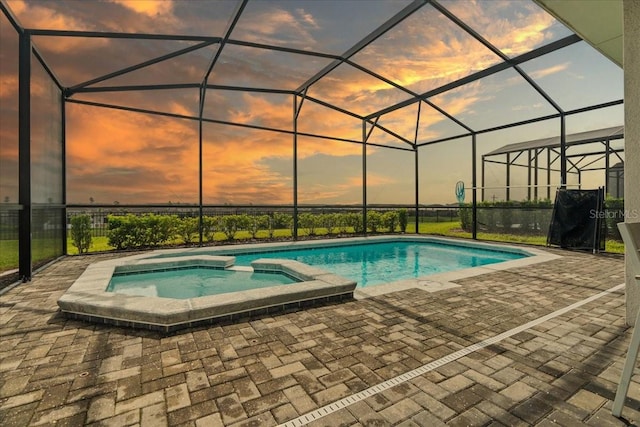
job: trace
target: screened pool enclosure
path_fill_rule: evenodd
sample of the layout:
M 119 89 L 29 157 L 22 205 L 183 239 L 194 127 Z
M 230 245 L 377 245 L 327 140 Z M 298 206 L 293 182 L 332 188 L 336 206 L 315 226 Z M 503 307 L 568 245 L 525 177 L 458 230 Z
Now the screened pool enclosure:
M 504 172 L 487 166 L 480 177 L 483 156 L 507 144 L 543 138 L 559 137 L 558 157 L 537 194 L 553 194 L 558 187 L 576 185 L 594 188 L 604 184 L 604 175 L 573 183 L 567 151 L 566 135 L 623 125 L 623 70 L 533 2 L 455 0 L 140 2 L 119 0 L 94 2 L 0 0 L 0 133 L 0 241 L 3 252 L 18 255 L 2 269 L 18 268 L 18 275 L 28 281 L 35 267 L 66 253 L 67 210 L 72 208 L 98 211 L 162 209 L 189 213 L 200 220 L 199 242 L 203 243 L 202 218 L 211 209 L 278 209 L 293 215 L 292 238 L 298 238 L 298 215 L 309 210 L 347 208 L 360 213 L 365 234 L 368 210 L 401 206 L 410 211 L 417 232 L 421 213 L 433 206 L 457 208 L 456 183 L 463 181 L 471 211 L 472 238 L 477 238 L 477 211 L 483 187 L 498 186 Z M 531 182 L 514 171 L 510 177 L 511 200 L 531 199 Z

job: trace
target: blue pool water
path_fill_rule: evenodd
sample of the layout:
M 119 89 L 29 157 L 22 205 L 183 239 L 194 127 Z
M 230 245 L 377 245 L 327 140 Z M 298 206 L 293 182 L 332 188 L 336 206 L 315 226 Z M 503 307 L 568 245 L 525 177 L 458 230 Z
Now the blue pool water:
M 336 274 L 357 281 L 359 287 L 363 287 L 424 276 L 432 274 L 452 271 L 527 257 L 524 254 L 428 242 L 409 242 L 398 241 L 392 242 L 359 244 L 344 246 L 322 247 L 243 254 L 228 254 L 236 257 L 236 265 L 250 265 L 251 261 L 262 258 L 271 258 L 292 259 L 311 265 L 317 266 Z
M 114 292 L 132 295 L 153 296 L 178 299 L 185 299 L 273 286 L 293 283 L 297 282 L 288 276 L 281 274 L 213 269 L 192 267 L 190 268 L 166 269 L 159 271 L 144 272 L 133 274 L 114 274 L 107 288 L 107 292 Z

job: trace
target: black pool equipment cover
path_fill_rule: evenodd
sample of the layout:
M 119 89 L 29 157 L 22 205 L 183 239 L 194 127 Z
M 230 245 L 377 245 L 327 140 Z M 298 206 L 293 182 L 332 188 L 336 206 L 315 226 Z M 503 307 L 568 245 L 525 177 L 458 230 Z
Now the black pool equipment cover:
M 604 191 L 602 187 L 596 190 L 578 190 L 558 189 L 555 201 L 547 239 L 547 245 L 554 245 L 569 249 L 590 250 L 594 252 L 603 251 L 605 247 L 606 227 L 604 205 Z

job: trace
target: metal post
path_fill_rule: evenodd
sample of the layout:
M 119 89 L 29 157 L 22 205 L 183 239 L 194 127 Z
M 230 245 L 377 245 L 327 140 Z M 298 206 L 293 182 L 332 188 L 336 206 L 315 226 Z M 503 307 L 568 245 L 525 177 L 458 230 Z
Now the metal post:
M 565 115 L 561 113 L 560 120 L 561 127 L 560 142 L 560 152 L 561 184 L 561 188 L 566 189 L 567 181 L 567 170 L 566 147 L 566 130 Z
M 362 146 L 362 165 L 363 183 L 362 181 L 363 201 L 362 215 L 363 225 L 363 232 L 366 237 L 367 233 L 367 169 L 366 146 L 368 137 L 366 130 L 366 122 L 367 121 L 363 120 L 362 125 L 362 137 L 363 141 Z
M 297 97 L 295 94 L 293 97 L 293 227 L 292 236 L 293 240 L 298 240 L 298 180 L 297 147 L 297 118 L 298 114 Z
M 534 152 L 534 166 L 533 170 L 534 176 L 534 200 L 538 200 L 538 183 L 539 185 L 538 176 L 538 172 L 539 162 L 538 164 L 539 151 L 536 149 Z
M 482 156 L 481 171 L 481 188 L 482 186 L 481 193 L 481 201 L 485 201 L 485 155 Z
M 531 176 L 532 168 L 532 152 L 530 148 L 527 153 L 527 200 L 530 201 L 531 199 L 531 194 L 532 174 Z
M 476 146 L 476 133 L 473 133 L 472 136 L 472 238 L 477 241 L 477 183 Z
M 506 201 L 510 201 L 510 168 L 511 158 L 510 153 L 506 153 L 507 158 L 506 165 Z
M 420 124 L 421 108 L 422 102 L 419 102 L 418 104 L 415 127 L 413 147 L 414 151 L 414 163 L 415 197 L 415 233 L 419 235 L 419 197 L 418 178 L 419 180 L 418 171 L 418 139 Z
M 605 198 L 610 192 L 609 184 L 610 174 L 610 141 L 606 139 L 605 144 Z M 616 198 L 618 194 L 619 193 L 616 193 Z
M 202 85 L 200 88 L 199 105 L 199 141 L 198 145 L 199 151 L 199 168 L 198 166 L 199 179 L 198 183 L 199 189 L 199 227 L 199 246 L 203 245 L 203 234 L 204 229 L 203 218 L 203 116 L 205 96 L 206 86 Z
M 31 113 L 30 102 L 31 56 L 32 47 L 30 33 L 26 31 L 19 35 L 19 79 L 18 86 L 19 147 L 18 161 L 19 167 L 19 203 L 21 207 L 19 218 L 19 276 L 25 282 L 31 280 L 32 270 L 32 215 L 31 182 L 30 130 L 31 126 L 30 117 Z
M 61 152 L 61 162 L 62 166 L 61 171 L 62 193 L 61 197 L 62 197 L 63 210 L 62 231 L 63 235 L 62 244 L 62 253 L 66 255 L 68 250 L 67 243 L 67 236 L 68 232 L 67 223 L 67 199 L 66 176 L 66 107 L 65 96 L 63 92 L 61 92 L 60 100 L 61 110 L 61 127 L 60 132 L 62 149 Z
M 414 155 L 415 191 L 415 230 L 416 234 L 419 234 L 419 164 L 418 147 L 417 144 L 414 148 Z
M 547 147 L 547 199 L 550 200 L 551 198 L 551 149 Z

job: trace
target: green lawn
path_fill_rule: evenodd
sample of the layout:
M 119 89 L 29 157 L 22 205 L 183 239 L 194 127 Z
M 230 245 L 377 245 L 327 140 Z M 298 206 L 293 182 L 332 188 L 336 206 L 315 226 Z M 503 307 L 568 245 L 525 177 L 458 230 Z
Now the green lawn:
M 0 271 L 4 271 L 13 269 L 18 267 L 18 240 L 0 240 Z

